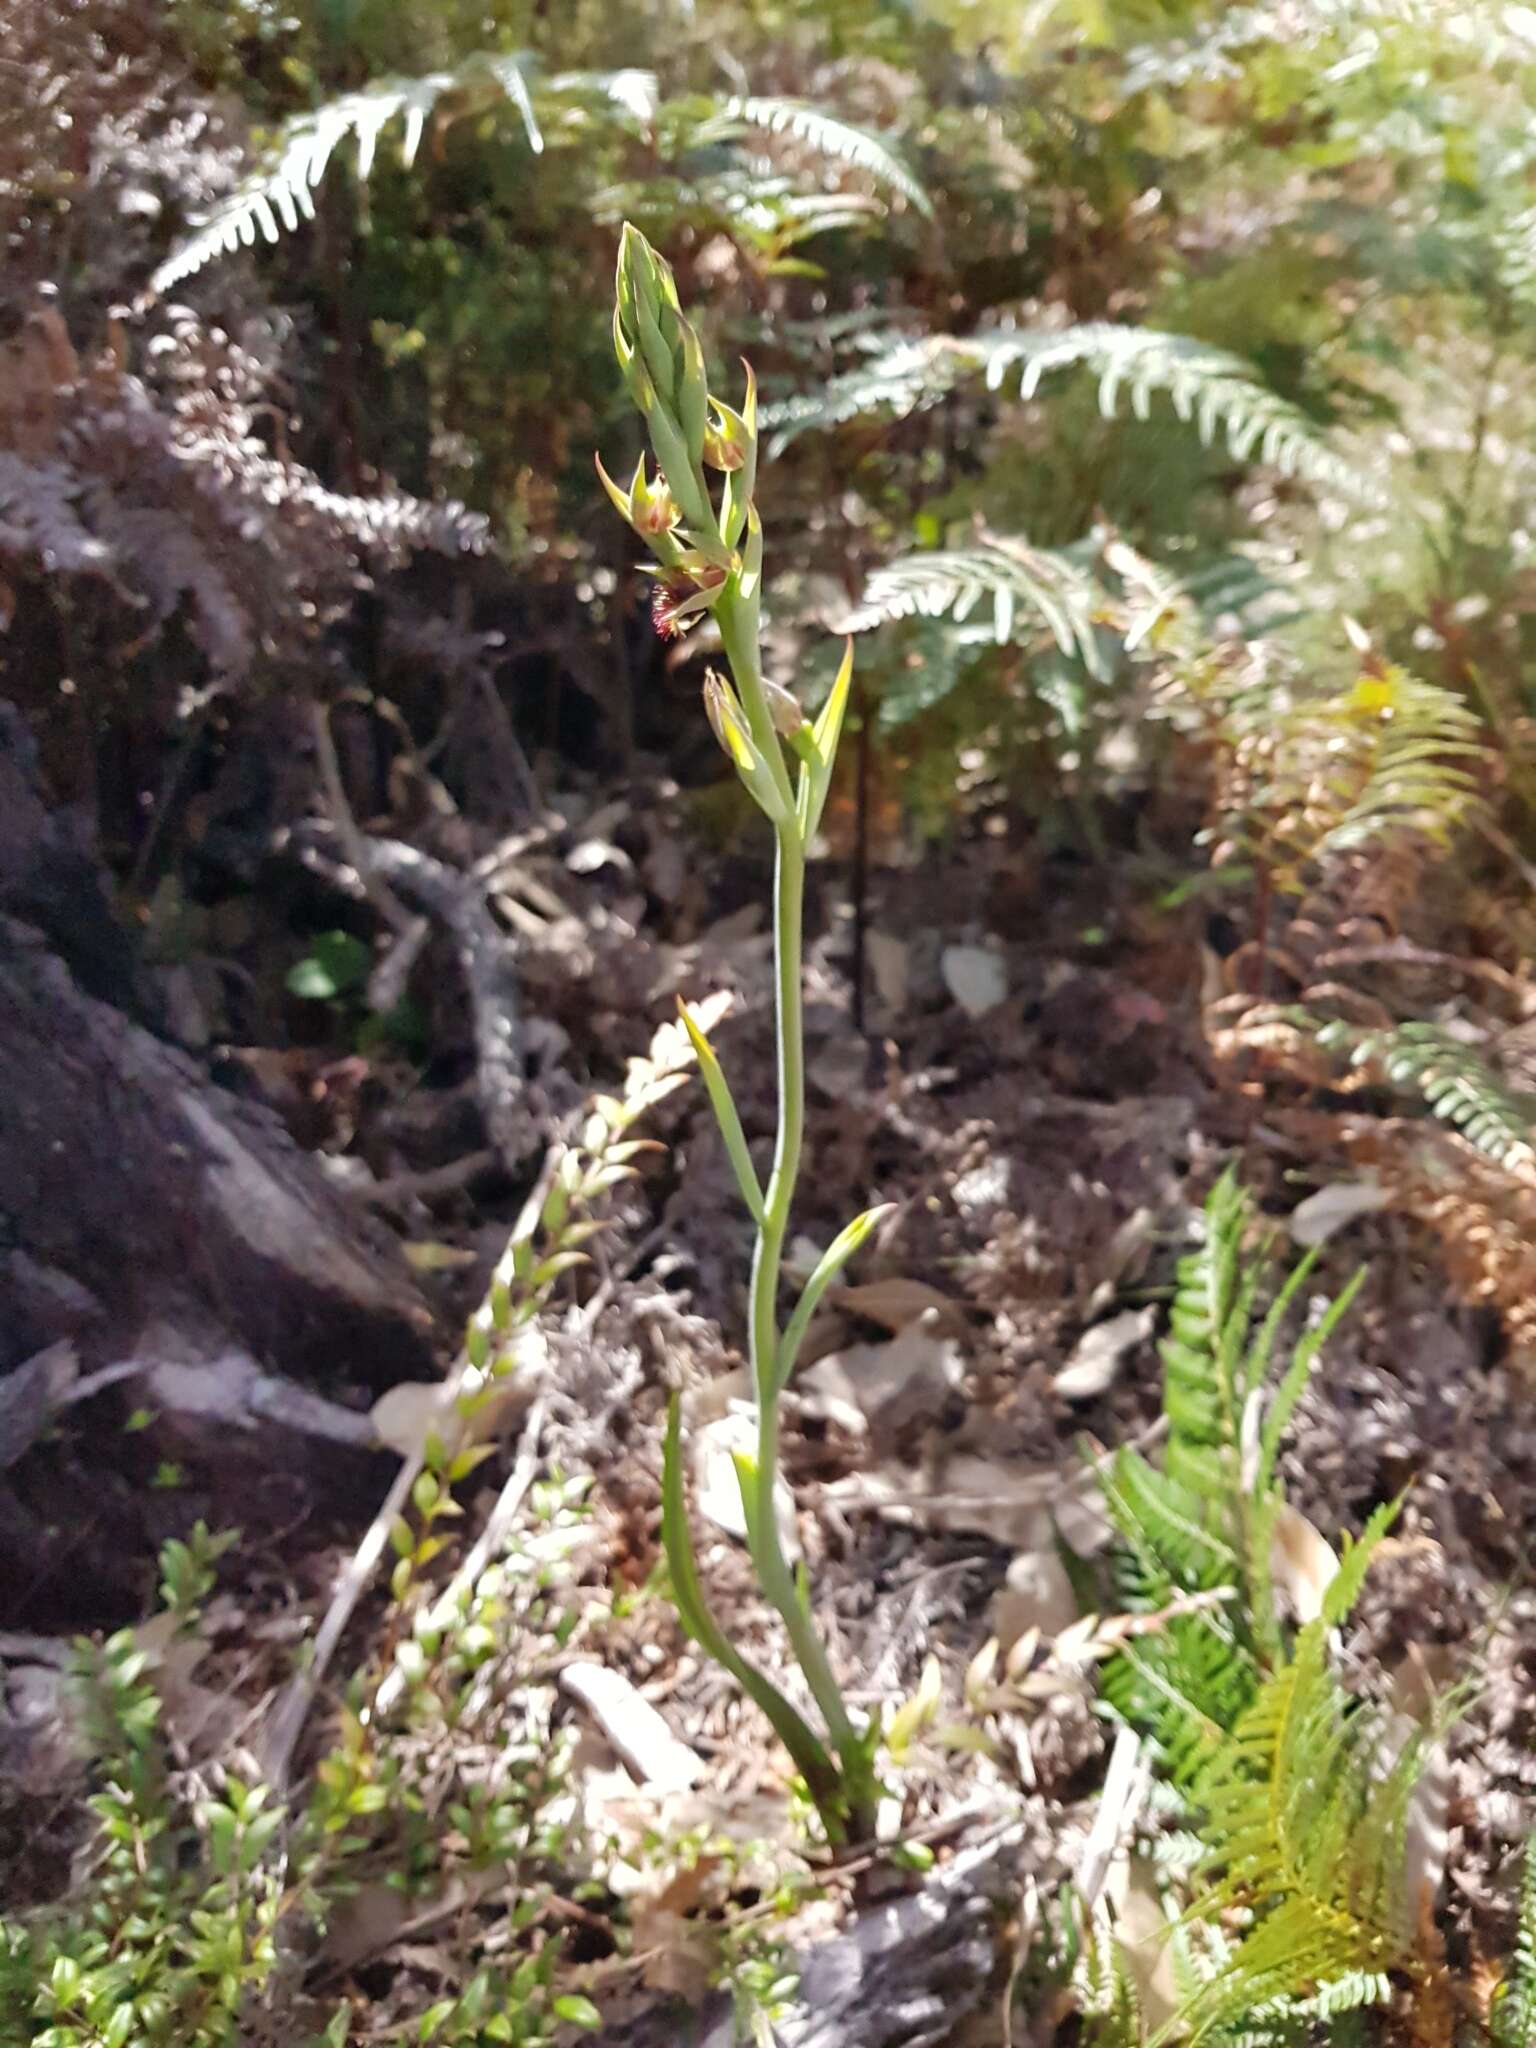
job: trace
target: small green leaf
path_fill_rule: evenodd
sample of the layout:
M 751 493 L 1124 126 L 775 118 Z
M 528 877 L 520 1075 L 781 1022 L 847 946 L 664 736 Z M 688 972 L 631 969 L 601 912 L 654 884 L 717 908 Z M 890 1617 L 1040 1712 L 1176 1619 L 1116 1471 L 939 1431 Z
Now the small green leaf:
M 306 1000 L 333 1000 L 360 987 L 367 979 L 372 966 L 372 950 L 365 942 L 344 931 L 334 930 L 318 935 L 313 941 L 309 952 L 293 966 L 286 978 L 286 987 L 291 994 Z
M 601 2016 L 597 2008 L 589 1998 L 569 1993 L 553 2000 L 553 2011 L 556 2018 L 590 2031 L 596 2031 L 601 2025 Z

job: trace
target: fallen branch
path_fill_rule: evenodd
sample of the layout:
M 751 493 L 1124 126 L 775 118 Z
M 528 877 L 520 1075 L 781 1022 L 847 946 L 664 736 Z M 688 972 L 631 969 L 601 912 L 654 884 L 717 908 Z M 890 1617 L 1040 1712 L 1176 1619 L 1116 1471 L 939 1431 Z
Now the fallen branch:
M 413 901 L 451 933 L 469 998 L 476 1050 L 476 1093 L 487 1130 L 504 1162 L 515 1170 L 528 1155 L 532 1133 L 524 1108 L 523 1049 L 514 941 L 495 919 L 488 902 L 487 885 L 477 873 L 461 871 L 401 841 L 335 831 L 313 824 L 294 836 L 301 858 L 335 885 L 375 901 L 382 886 Z M 348 864 L 339 866 L 325 839 L 338 838 Z M 397 944 L 415 944 L 413 936 L 403 932 Z

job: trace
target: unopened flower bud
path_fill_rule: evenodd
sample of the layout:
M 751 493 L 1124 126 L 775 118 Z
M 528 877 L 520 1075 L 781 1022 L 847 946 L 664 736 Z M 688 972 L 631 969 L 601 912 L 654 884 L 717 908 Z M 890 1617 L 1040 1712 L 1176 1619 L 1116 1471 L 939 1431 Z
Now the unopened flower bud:
M 805 722 L 803 709 L 793 694 L 782 686 L 765 678 L 763 682 L 763 691 L 775 729 L 784 738 L 793 738 Z
M 709 402 L 701 345 L 694 329 L 682 315 L 671 269 L 635 228 L 625 224 L 617 265 L 614 346 L 632 398 L 645 416 L 655 454 L 689 523 L 701 529 L 716 525 L 703 473 Z
M 725 472 L 740 470 L 745 464 L 745 450 L 711 426 L 706 431 L 704 449 L 704 460 L 712 467 Z
M 743 714 L 729 683 L 713 668 L 706 672 L 703 685 L 703 700 L 710 726 L 723 751 L 739 765 L 740 759 L 737 746 L 733 744 L 745 731 Z

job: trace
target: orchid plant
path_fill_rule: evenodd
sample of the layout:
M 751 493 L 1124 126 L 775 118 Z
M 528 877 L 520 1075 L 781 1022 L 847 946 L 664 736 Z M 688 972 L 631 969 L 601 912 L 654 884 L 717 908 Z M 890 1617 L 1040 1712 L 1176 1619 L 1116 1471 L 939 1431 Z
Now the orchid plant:
M 682 1011 L 743 1201 L 757 1226 L 749 1301 L 749 1347 L 756 1422 L 756 1451 L 735 1456 L 748 1545 L 763 1593 L 780 1615 L 824 1729 L 824 1734 L 731 1642 L 711 1611 L 700 1583 L 687 1519 L 677 1397 L 668 1418 L 663 1489 L 663 1540 L 676 1602 L 686 1630 L 759 1704 L 784 1743 L 834 1841 L 865 1838 L 873 1830 L 878 1720 L 862 1727 L 848 1709 L 813 1621 L 805 1582 L 787 1562 L 775 1509 L 781 1401 L 811 1318 L 828 1285 L 888 1211 L 878 1206 L 851 1221 L 818 1261 L 786 1323 L 778 1315 L 788 1223 L 802 1159 L 805 1083 L 802 1005 L 803 902 L 807 853 L 826 802 L 853 673 L 851 642 L 820 716 L 810 722 L 791 693 L 764 676 L 760 648 L 763 531 L 754 499 L 758 454 L 756 390 L 750 365 L 740 411 L 709 391 L 698 333 L 682 313 L 671 269 L 634 227 L 625 226 L 618 263 L 613 339 L 627 388 L 645 422 L 657 475 L 642 455 L 627 491 L 597 466 L 608 496 L 656 557 L 653 614 L 659 631 L 675 636 L 707 612 L 714 617 L 731 675 L 708 674 L 703 699 L 712 728 L 746 788 L 771 823 L 777 840 L 774 900 L 778 1098 L 776 1142 L 766 1187 L 759 1178 L 729 1086 L 699 1019 Z

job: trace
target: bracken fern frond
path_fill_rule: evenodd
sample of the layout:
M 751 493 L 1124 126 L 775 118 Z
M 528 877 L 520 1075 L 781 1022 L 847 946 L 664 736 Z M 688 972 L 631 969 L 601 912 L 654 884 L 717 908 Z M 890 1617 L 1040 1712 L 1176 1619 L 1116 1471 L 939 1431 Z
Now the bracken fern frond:
M 462 82 L 462 72 L 439 72 L 416 78 L 385 78 L 286 123 L 270 155 L 160 264 L 151 281 L 152 290 L 160 295 L 220 256 L 254 244 L 259 235 L 271 244 L 314 215 L 314 194 L 340 145 L 355 142 L 357 180 L 368 180 L 382 134 L 397 121 L 404 122 L 399 158 L 408 167 L 414 160 L 428 116 L 447 93 Z M 520 106 L 527 102 L 527 82 L 520 74 L 521 98 L 511 94 Z M 529 137 L 531 147 L 542 148 L 542 136 L 535 125 Z M 500 60 L 507 81 L 516 60 Z
M 863 632 L 903 617 L 948 617 L 962 624 L 981 603 L 991 606 L 991 638 L 999 645 L 1015 639 L 1021 614 L 1045 625 L 1064 653 L 1081 658 L 1091 674 L 1102 672 L 1094 622 L 1105 607 L 1104 594 L 1093 578 L 1061 551 L 1036 548 L 1019 538 L 988 535 L 967 548 L 926 550 L 903 556 L 871 573 L 856 608 L 843 623 L 844 631 Z
M 563 72 L 544 77 L 532 52 L 479 52 L 456 67 L 414 78 L 386 77 L 286 123 L 263 162 L 169 256 L 152 277 L 151 290 L 159 295 L 218 257 L 263 238 L 271 244 L 314 213 L 314 193 L 342 145 L 355 141 L 357 181 L 368 180 L 384 133 L 401 122 L 400 162 L 412 166 L 429 118 L 452 102 L 460 113 L 482 110 L 505 100 L 516 110 L 528 150 L 536 156 L 545 150 L 544 124 L 560 114 L 584 113 L 589 120 L 650 129 L 661 111 L 655 74 L 637 69 Z M 927 215 L 933 209 L 921 185 L 880 136 L 803 101 L 745 94 L 720 101 L 704 96 L 670 104 L 688 143 L 716 140 L 753 128 L 789 138 L 823 157 L 852 166 Z M 819 227 L 844 224 L 840 213 L 811 223 Z M 837 195 L 815 195 L 829 207 Z
M 1311 1030 L 1320 1048 L 1343 1055 L 1351 1067 L 1369 1074 L 1378 1073 L 1396 1087 L 1419 1095 L 1432 1111 L 1496 1164 L 1529 1175 L 1536 1174 L 1536 1147 L 1531 1143 L 1536 1097 L 1514 1090 L 1474 1051 L 1437 1024 L 1411 1021 L 1380 1029 L 1361 1029 L 1340 1020 L 1321 1021 L 1304 1011 L 1286 1013 L 1302 1027 Z
M 912 172 L 879 134 L 846 121 L 813 104 L 793 98 L 751 95 L 726 99 L 721 112 L 728 118 L 800 142 L 822 157 L 847 163 L 883 186 L 899 194 L 924 217 L 932 218 L 932 202 Z
M 1187 336 L 1106 322 L 1087 322 L 1063 330 L 1035 331 L 1002 328 L 961 338 L 892 335 L 882 353 L 816 391 L 766 408 L 765 421 L 776 429 L 776 450 L 807 429 L 830 427 L 874 411 L 900 418 L 943 401 L 964 379 L 980 373 L 991 390 L 999 390 L 1012 373 L 1020 374 L 1020 397 L 1032 399 L 1047 374 L 1082 366 L 1097 374 L 1100 410 L 1110 419 L 1125 395 L 1136 418 L 1149 419 L 1154 398 L 1167 397 L 1179 419 L 1193 425 L 1207 446 L 1222 436 L 1237 460 L 1259 459 L 1290 475 L 1365 502 L 1379 499 L 1378 487 L 1336 450 L 1315 420 L 1260 382 L 1251 365 L 1238 356 Z

